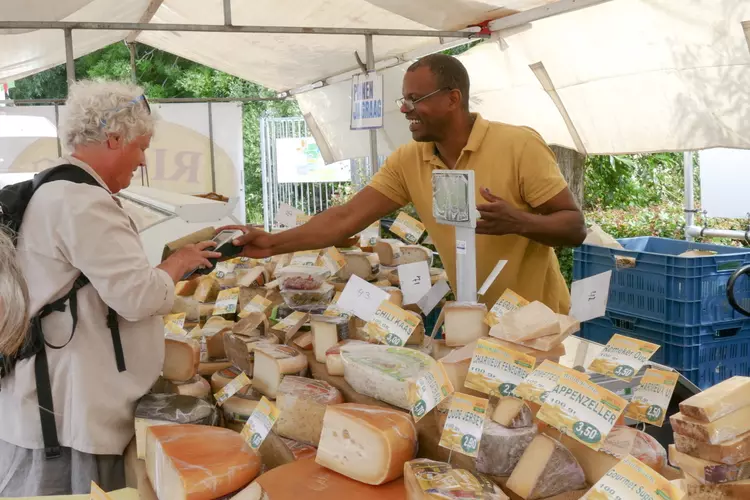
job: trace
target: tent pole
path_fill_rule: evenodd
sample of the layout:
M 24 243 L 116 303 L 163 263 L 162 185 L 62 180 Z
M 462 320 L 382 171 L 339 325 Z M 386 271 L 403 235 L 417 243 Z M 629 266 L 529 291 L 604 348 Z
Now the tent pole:
M 227 26 L 231 26 L 232 24 L 232 17 L 231 0 L 223 0 L 224 21 L 224 25 Z
M 686 240 L 690 242 L 694 241 L 694 236 L 686 229 L 694 226 L 695 207 L 694 206 L 694 198 L 693 153 L 687 150 L 683 155 L 684 190 L 684 200 L 685 222 L 686 230 L 685 232 Z
M 377 138 L 377 129 L 369 129 L 370 149 L 370 176 L 374 175 L 379 169 L 378 155 Z M 366 47 L 366 64 L 368 72 L 375 70 L 375 62 L 373 42 L 373 35 L 365 35 Z
M 66 58 L 66 62 L 67 80 L 68 86 L 75 82 L 75 64 L 73 50 L 72 29 L 64 29 L 64 38 Z
M 128 47 L 130 55 L 130 64 L 131 80 L 133 83 L 137 83 L 137 78 L 136 55 L 136 49 L 135 42 L 126 43 Z
M 209 151 L 210 155 L 211 177 L 212 193 L 216 193 L 216 181 L 215 164 L 214 141 L 213 121 L 212 108 L 212 104 L 210 101 L 207 103 L 208 115 L 209 137 Z

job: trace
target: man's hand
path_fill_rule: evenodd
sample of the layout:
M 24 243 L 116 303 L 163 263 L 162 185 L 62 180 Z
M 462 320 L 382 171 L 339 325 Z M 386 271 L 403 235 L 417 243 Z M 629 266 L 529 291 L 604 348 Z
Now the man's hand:
M 208 268 L 212 267 L 209 258 L 220 258 L 222 254 L 208 250 L 216 245 L 214 241 L 205 241 L 199 243 L 186 245 L 175 252 L 157 267 L 167 272 L 175 283 L 181 280 L 185 274 L 199 268 Z
M 509 203 L 494 195 L 486 188 L 481 188 L 480 193 L 489 203 L 477 205 L 477 209 L 480 213 L 481 219 L 477 221 L 476 234 L 498 235 L 520 234 L 523 226 L 526 213 L 514 207 Z
M 244 234 L 233 240 L 234 246 L 244 246 L 241 255 L 248 257 L 258 259 L 273 256 L 272 247 L 271 235 L 263 230 L 250 226 L 236 226 L 225 226 L 217 229 L 217 234 L 222 231 L 227 230 L 240 230 Z

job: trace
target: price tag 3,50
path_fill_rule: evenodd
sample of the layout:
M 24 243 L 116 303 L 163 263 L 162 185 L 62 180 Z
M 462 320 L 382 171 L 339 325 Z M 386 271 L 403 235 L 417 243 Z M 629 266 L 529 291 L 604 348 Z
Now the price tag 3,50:
M 597 373 L 629 382 L 641 368 L 659 348 L 659 345 L 615 334 L 597 357 L 589 365 L 588 370 Z
M 280 413 L 277 407 L 264 396 L 251 414 L 241 432 L 241 434 L 250 447 L 254 450 L 258 450 L 277 420 Z

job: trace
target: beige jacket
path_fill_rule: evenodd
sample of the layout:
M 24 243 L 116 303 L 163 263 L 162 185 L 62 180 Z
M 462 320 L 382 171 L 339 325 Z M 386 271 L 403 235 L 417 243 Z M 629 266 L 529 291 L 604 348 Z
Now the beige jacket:
M 58 181 L 43 185 L 35 194 L 27 208 L 19 236 L 18 257 L 29 288 L 32 313 L 68 292 L 81 270 L 92 282 L 78 291 L 79 320 L 75 335 L 69 345 L 61 349 L 47 349 L 58 435 L 61 446 L 92 454 L 122 454 L 134 433 L 134 408 L 138 399 L 148 391 L 160 373 L 164 354 L 163 314 L 170 312 L 174 298 L 174 283 L 166 272 L 150 266 L 138 235 L 129 217 L 112 196 L 99 176 L 86 164 L 74 158 L 62 158 L 60 163 L 73 163 L 94 176 L 105 189 L 94 186 Z M 0 440 L 29 449 L 43 448 L 34 371 L 34 358 L 18 362 L 13 374 L 0 382 Z M 62 345 L 68 340 L 71 329 L 71 314 L 67 311 L 52 313 L 42 321 L 46 340 L 53 345 Z M 117 372 L 111 335 L 106 323 L 108 305 L 118 313 L 122 343 L 127 371 Z

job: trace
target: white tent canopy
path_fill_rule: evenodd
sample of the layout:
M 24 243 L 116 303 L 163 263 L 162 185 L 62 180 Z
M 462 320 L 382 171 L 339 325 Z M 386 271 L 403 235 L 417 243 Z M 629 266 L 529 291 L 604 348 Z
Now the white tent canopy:
M 613 153 L 700 149 L 712 147 L 750 148 L 750 55 L 740 22 L 750 20 L 750 3 L 746 0 L 613 0 L 495 33 L 493 41 L 483 43 L 462 56 L 472 78 L 473 108 L 491 119 L 530 126 L 540 131 L 547 141 L 591 153 Z M 357 69 L 353 51 L 365 57 L 365 37 L 356 35 L 217 33 L 192 32 L 142 31 L 136 35 L 139 41 L 281 91 L 328 79 L 329 85 L 298 95 L 300 103 L 330 161 L 368 155 L 369 134 L 349 131 L 349 87 L 347 81 L 327 78 Z M 463 28 L 482 20 L 508 16 L 490 25 L 496 28 L 520 24 L 512 20 L 534 10 L 554 10 L 598 3 L 584 0 L 409 0 L 257 0 L 250 2 L 232 1 L 232 25 L 425 30 Z M 0 14 L 0 20 L 181 23 L 190 24 L 223 24 L 223 10 L 221 0 L 57 0 L 52 8 L 43 0 L 14 2 Z M 392 101 L 400 95 L 401 77 L 413 55 L 435 49 L 439 42 L 435 38 L 374 36 L 374 56 L 385 68 L 386 126 L 378 132 L 378 150 L 384 155 L 409 140 L 406 125 Z M 0 81 L 14 79 L 65 62 L 65 50 L 60 30 L 40 30 L 0 35 L 3 46 L 14 48 L 0 53 Z M 132 34 L 128 31 L 74 30 L 73 47 L 76 58 Z M 153 18 L 143 19 L 149 8 L 158 7 Z

